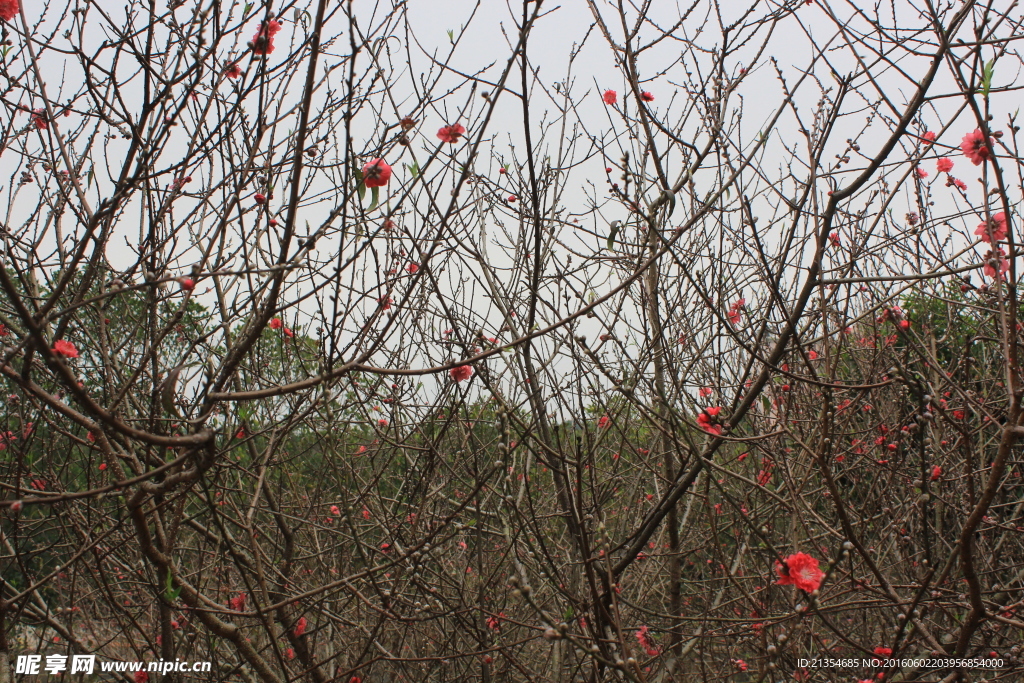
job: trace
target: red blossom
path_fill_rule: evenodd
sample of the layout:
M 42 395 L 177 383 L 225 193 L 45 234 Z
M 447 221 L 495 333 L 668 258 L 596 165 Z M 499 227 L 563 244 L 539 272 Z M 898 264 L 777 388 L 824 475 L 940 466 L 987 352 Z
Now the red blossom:
M 608 105 L 612 105 L 616 104 L 617 100 L 617 91 L 609 89 L 604 92 L 602 97 L 604 102 Z
M 415 263 L 409 263 L 405 269 L 411 274 L 415 274 L 419 269 L 419 265 Z
M 717 406 L 705 408 L 702 412 L 698 414 L 697 419 L 698 426 L 703 430 L 714 435 L 721 435 L 723 430 L 721 425 L 716 423 L 713 419 L 720 413 L 722 407 Z
M 1006 252 L 1001 248 L 987 251 L 985 258 L 985 263 L 983 267 L 984 274 L 989 277 L 1002 279 L 1003 274 L 1009 270 L 1009 261 L 1005 258 Z
M 76 358 L 79 356 L 79 352 L 72 343 L 65 340 L 56 340 L 52 350 L 56 355 L 68 358 Z
M 469 379 L 473 373 L 472 367 L 468 365 L 462 365 L 450 369 L 449 373 L 452 379 L 457 383 Z
M 386 163 L 383 159 L 375 158 L 367 162 L 362 169 L 364 185 L 368 188 L 381 187 L 387 185 L 392 174 L 392 167 Z
M 10 22 L 19 14 L 19 0 L 0 0 L 0 19 Z
M 45 112 L 43 108 L 40 108 L 33 110 L 33 123 L 38 130 L 48 130 L 49 124 L 45 116 Z
M 225 68 L 224 73 L 228 78 L 235 79 L 239 78 L 242 74 L 242 70 L 237 62 L 232 62 Z
M 598 427 L 602 429 L 607 428 L 610 424 L 611 421 L 609 415 L 603 415 L 598 421 Z
M 942 474 L 942 470 L 940 466 L 936 465 L 932 468 L 930 479 L 932 481 L 936 481 L 940 478 Z
M 877 656 L 881 657 L 885 657 L 891 655 L 893 651 L 889 648 L 880 646 L 873 649 L 873 653 Z
M 247 597 L 245 593 L 240 593 L 234 597 L 229 600 L 229 608 L 235 611 L 241 611 L 244 609 L 246 600 Z
M 812 592 L 818 589 L 824 576 L 824 572 L 820 569 L 818 560 L 802 551 L 785 558 L 785 564 L 776 562 L 775 568 L 779 578 L 777 585 L 794 585 L 798 588 L 807 592 Z
M 457 143 L 466 130 L 459 122 L 441 127 L 437 132 L 438 139 L 445 143 L 453 144 Z
M 253 198 L 256 203 L 261 205 L 266 203 L 266 196 L 261 193 L 255 193 Z
M 640 98 L 645 102 L 652 102 L 655 98 L 653 94 L 648 91 L 642 91 Z
M 660 653 L 655 645 L 651 640 L 648 632 L 649 628 L 645 625 L 640 628 L 635 634 L 639 644 L 646 652 L 650 656 L 654 656 Z
M 992 215 L 990 219 L 979 224 L 974 234 L 980 236 L 983 241 L 993 244 L 996 242 L 1006 240 L 1007 236 L 1007 220 L 1005 212 L 999 212 Z
M 273 318 L 269 324 L 270 328 L 275 330 L 283 328 L 283 321 L 279 318 Z
M 922 179 L 927 178 L 929 174 L 926 170 L 919 166 L 915 170 L 918 178 Z
M 133 677 L 135 683 L 147 683 L 149 679 L 149 675 L 147 671 L 140 670 L 135 672 Z
M 975 165 L 981 165 L 984 161 L 988 159 L 991 153 L 990 141 L 986 141 L 985 137 L 980 129 L 976 129 L 962 138 L 961 148 L 964 155 Z
M 294 631 L 294 635 L 298 637 L 304 634 L 307 626 L 307 621 L 305 617 L 300 617 L 296 624 Z
M 280 22 L 276 20 L 272 20 L 262 23 L 252 41 L 252 50 L 255 55 L 270 55 L 274 50 L 274 36 L 280 31 L 282 27 Z
M 950 159 L 946 157 L 942 157 L 937 160 L 936 165 L 938 172 L 944 172 L 948 173 L 952 168 L 954 164 Z

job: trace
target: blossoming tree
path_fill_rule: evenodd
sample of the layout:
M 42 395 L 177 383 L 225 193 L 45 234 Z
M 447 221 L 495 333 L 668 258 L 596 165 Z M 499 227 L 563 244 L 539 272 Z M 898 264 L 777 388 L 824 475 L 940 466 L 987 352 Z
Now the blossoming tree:
M 968 680 L 967 660 L 1008 680 L 1018 675 L 1024 548 L 1019 443 L 1024 431 L 1017 300 L 1019 205 L 1024 187 L 1016 112 L 1019 17 L 997 4 L 904 2 L 870 8 L 830 0 L 734 3 L 471 3 L 424 11 L 418 3 L 352 2 L 0 3 L 2 58 L 3 257 L 0 272 L 0 375 L 4 383 L 0 454 L 0 683 L 16 680 L 15 656 L 94 654 L 105 660 L 212 661 L 212 672 L 166 672 L 134 681 L 563 681 Z M 844 668 L 804 670 L 801 658 L 857 661 Z

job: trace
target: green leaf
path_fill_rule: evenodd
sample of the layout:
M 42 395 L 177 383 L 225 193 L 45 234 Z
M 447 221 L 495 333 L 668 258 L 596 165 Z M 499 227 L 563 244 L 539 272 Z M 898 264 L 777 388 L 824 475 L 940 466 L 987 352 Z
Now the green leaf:
M 247 3 L 244 8 L 243 12 L 243 16 L 244 16 L 248 15 L 253 6 L 253 3 Z
M 420 172 L 420 170 L 417 162 L 413 162 L 412 164 L 405 164 L 405 167 L 411 176 L 414 178 L 418 176 Z
M 448 30 L 447 33 L 448 37 L 451 42 L 454 42 L 454 34 L 453 30 Z
M 171 572 L 168 571 L 166 575 L 165 590 L 165 598 L 170 602 L 174 602 L 179 596 L 181 591 L 180 587 L 176 589 L 173 586 L 173 581 Z
M 364 183 L 360 180 L 357 190 L 358 196 L 360 201 L 364 200 L 366 193 L 366 187 Z
M 571 606 L 566 609 L 564 616 L 564 621 L 571 621 L 574 617 L 574 611 Z
M 994 73 L 994 59 L 986 63 L 984 67 L 982 79 L 982 86 L 981 90 L 984 97 L 988 97 Z
M 607 248 L 612 249 L 615 239 L 620 227 L 620 222 L 616 220 L 611 222 L 609 226 L 610 228 L 609 234 L 607 240 Z
M 368 210 L 372 211 L 372 210 L 376 208 L 379 202 L 379 187 L 373 187 L 371 191 L 371 204 Z

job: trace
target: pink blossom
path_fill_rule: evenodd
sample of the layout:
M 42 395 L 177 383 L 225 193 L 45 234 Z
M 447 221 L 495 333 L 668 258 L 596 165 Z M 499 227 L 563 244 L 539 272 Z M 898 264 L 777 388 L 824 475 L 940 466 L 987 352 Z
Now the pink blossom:
M 944 172 L 948 173 L 952 168 L 954 164 L 950 159 L 946 157 L 942 157 L 937 160 L 936 165 L 938 172 Z
M 650 656 L 654 656 L 659 654 L 659 651 L 650 638 L 649 629 L 645 624 L 635 634 L 639 644 L 646 652 Z
M 468 365 L 462 365 L 450 369 L 449 373 L 453 380 L 458 383 L 468 379 L 473 375 L 473 368 Z
M 982 240 L 991 244 L 1000 241 L 1006 240 L 1007 236 L 1007 220 L 1005 212 L 999 212 L 991 216 L 990 220 L 983 222 L 979 224 L 974 234 L 980 236 Z
M 818 589 L 824 576 L 824 572 L 820 569 L 818 560 L 803 552 L 798 552 L 787 557 L 783 563 L 776 562 L 775 568 L 779 578 L 778 585 L 794 585 L 798 588 L 807 592 L 812 592 Z
M 56 340 L 52 350 L 56 355 L 68 358 L 76 358 L 79 356 L 79 352 L 72 343 L 65 340 Z
M 984 274 L 989 277 L 1001 279 L 1003 274 L 1009 270 L 1009 263 L 1005 257 L 1005 251 L 1001 248 L 987 251 L 985 258 L 985 263 L 983 267 Z
M 274 36 L 280 31 L 282 27 L 280 22 L 272 19 L 268 22 L 262 23 L 252 41 L 252 50 L 255 55 L 270 55 L 274 50 Z
M 723 430 L 721 425 L 714 420 L 722 410 L 720 406 L 705 408 L 702 412 L 698 414 L 697 419 L 698 426 L 703 430 L 714 435 L 721 435 Z
M 375 158 L 367 162 L 362 169 L 364 186 L 368 188 L 381 187 L 387 185 L 392 174 L 392 167 L 386 163 L 383 159 Z
M 962 138 L 961 148 L 964 154 L 975 166 L 980 165 L 991 155 L 991 140 L 987 141 L 984 135 L 980 129 L 976 129 Z
M 603 93 L 603 101 L 608 105 L 612 105 L 616 104 L 617 100 L 617 91 L 609 89 Z
M 457 143 L 466 130 L 459 122 L 441 127 L 437 132 L 437 137 L 443 142 L 453 144 Z
M 10 22 L 19 14 L 19 0 L 0 0 L 0 19 Z

